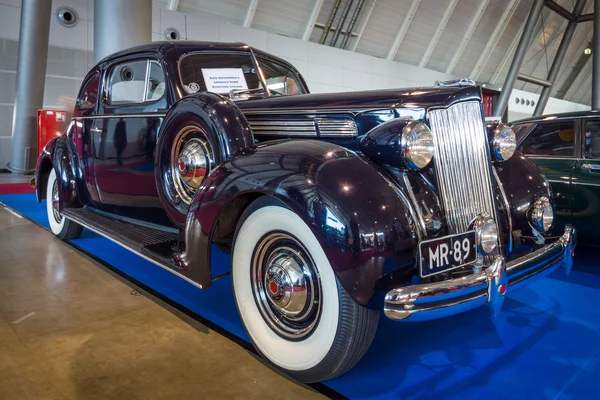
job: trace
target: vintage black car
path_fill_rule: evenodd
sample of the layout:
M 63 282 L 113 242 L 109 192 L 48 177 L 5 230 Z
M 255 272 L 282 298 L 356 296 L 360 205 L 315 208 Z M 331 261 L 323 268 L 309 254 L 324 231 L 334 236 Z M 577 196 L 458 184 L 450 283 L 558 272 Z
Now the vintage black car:
M 600 235 L 600 114 L 596 111 L 555 114 L 529 118 L 510 123 L 517 136 L 519 151 L 528 156 L 543 172 L 552 186 L 554 196 L 556 216 L 555 229 L 560 229 L 567 223 L 577 226 L 580 240 L 597 246 Z
M 535 165 L 516 151 L 514 131 L 500 123 L 486 133 L 480 89 L 463 82 L 430 87 L 312 95 L 298 71 L 286 61 L 240 43 L 174 42 L 143 45 L 107 57 L 91 70 L 83 82 L 68 130 L 44 148 L 37 164 L 37 199 L 46 201 L 51 230 L 62 239 L 76 238 L 85 226 L 205 290 L 216 277 L 209 253 L 214 245 L 231 254 L 233 290 L 241 319 L 257 350 L 267 359 L 297 379 L 310 382 L 332 378 L 350 369 L 368 349 L 377 328 L 380 309 L 392 320 L 421 321 L 457 314 L 487 303 L 495 314 L 501 306 L 507 291 L 559 266 L 571 269 L 575 232 L 569 225 L 559 237 L 548 236 L 553 223 L 552 193 L 547 181 Z

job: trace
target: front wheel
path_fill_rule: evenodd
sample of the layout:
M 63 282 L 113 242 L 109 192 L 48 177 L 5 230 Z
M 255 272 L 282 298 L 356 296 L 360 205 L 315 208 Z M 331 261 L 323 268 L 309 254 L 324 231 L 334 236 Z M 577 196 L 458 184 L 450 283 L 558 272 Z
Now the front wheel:
M 240 220 L 233 250 L 232 267 L 233 289 L 238 309 L 245 328 L 259 353 L 287 373 L 300 381 L 313 382 L 329 379 L 343 374 L 358 362 L 370 345 L 377 328 L 379 313 L 355 303 L 340 285 L 319 242 L 303 220 L 277 200 L 269 197 L 263 197 L 254 202 L 246 211 Z
M 81 235 L 83 228 L 82 226 L 68 219 L 61 215 L 59 207 L 59 202 L 60 196 L 57 177 L 53 167 L 48 177 L 46 188 L 46 206 L 50 229 L 53 233 L 61 239 L 66 240 L 77 238 Z

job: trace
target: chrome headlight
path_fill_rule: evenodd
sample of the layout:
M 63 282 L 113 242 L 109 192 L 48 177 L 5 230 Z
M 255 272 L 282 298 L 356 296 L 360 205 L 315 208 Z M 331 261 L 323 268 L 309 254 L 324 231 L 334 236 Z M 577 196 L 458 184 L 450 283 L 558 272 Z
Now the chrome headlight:
M 516 149 L 516 136 L 513 130 L 508 126 L 503 124 L 499 124 L 494 131 L 494 134 L 492 142 L 493 151 L 496 159 L 500 161 L 505 161 L 512 157 Z
M 540 197 L 531 207 L 528 212 L 528 218 L 533 229 L 540 233 L 547 233 L 552 226 L 554 217 L 554 212 L 551 204 L 549 199 L 545 197 Z
M 433 157 L 434 151 L 433 135 L 427 125 L 421 122 L 415 121 L 410 121 L 403 129 L 401 139 L 401 147 L 406 161 L 409 167 L 416 170 L 424 168 L 430 163 Z
M 476 234 L 476 239 L 478 247 L 483 253 L 488 254 L 495 250 L 497 246 L 498 242 L 498 234 L 497 227 L 495 221 L 491 218 L 485 216 L 481 216 L 476 219 L 474 223 L 474 227 Z

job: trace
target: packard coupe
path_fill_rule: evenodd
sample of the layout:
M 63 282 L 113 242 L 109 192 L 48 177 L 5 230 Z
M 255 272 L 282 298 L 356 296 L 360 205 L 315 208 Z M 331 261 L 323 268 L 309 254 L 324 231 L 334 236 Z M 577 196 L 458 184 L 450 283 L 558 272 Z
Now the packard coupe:
M 515 150 L 515 133 L 500 122 L 486 127 L 480 89 L 465 81 L 440 83 L 433 87 L 311 95 L 301 74 L 288 62 L 240 43 L 158 42 L 115 53 L 98 63 L 83 80 L 71 122 L 63 135 L 47 143 L 38 160 L 36 177 L 38 201 L 45 199 L 51 231 L 64 241 L 79 236 L 85 227 L 112 240 L 203 290 L 221 276 L 211 264 L 211 250 L 216 246 L 231 255 L 230 271 L 238 313 L 259 354 L 301 382 L 321 381 L 343 374 L 358 362 L 373 341 L 381 309 L 391 320 L 422 321 L 454 315 L 484 305 L 497 314 L 507 292 L 561 266 L 570 271 L 575 241 L 575 230 L 569 225 L 557 236 L 551 236 L 554 214 L 551 188 L 538 167 Z

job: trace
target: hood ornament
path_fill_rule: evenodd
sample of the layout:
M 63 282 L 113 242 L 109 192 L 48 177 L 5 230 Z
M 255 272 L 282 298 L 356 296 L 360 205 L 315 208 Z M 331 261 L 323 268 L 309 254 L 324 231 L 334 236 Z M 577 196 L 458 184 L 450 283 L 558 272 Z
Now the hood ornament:
M 464 78 L 460 79 L 443 81 L 436 81 L 435 86 L 446 87 L 457 87 L 472 86 L 476 86 L 475 80 Z

